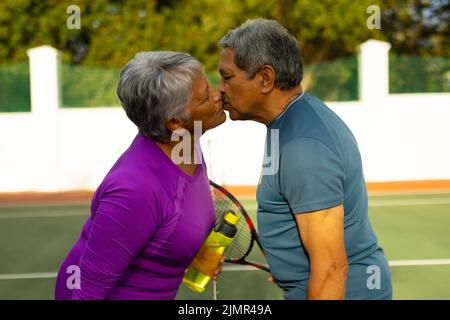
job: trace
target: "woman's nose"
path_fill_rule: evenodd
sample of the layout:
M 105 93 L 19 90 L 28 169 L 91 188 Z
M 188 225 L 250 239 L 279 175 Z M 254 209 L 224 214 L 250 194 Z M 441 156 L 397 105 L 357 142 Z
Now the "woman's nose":
M 212 90 L 211 94 L 213 102 L 219 102 L 220 100 L 220 95 L 219 91 L 215 90 Z

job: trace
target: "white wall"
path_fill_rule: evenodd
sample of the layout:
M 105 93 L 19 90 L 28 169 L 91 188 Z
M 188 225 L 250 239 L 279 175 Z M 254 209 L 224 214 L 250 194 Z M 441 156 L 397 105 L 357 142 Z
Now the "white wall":
M 362 155 L 364 172 L 367 181 L 373 182 L 384 181 L 397 181 L 443 179 L 450 179 L 450 94 L 396 94 L 383 101 L 367 104 L 360 102 L 326 102 L 329 107 L 343 119 L 352 131 L 357 140 Z M 248 122 L 228 123 L 222 127 L 205 134 L 205 138 L 209 138 L 214 142 L 212 155 L 212 177 L 231 185 L 253 185 L 257 183 L 262 162 L 265 129 L 263 125 Z M 228 166 L 223 162 L 227 161 Z
M 329 103 L 330 107 L 346 122 L 358 141 L 363 160 L 364 173 L 367 181 L 392 181 L 413 180 L 450 179 L 450 94 L 399 94 L 390 96 L 385 101 L 378 104 L 368 105 L 357 103 Z
M 0 113 L 0 192 L 37 191 L 57 191 L 95 189 L 120 154 L 129 146 L 137 131 L 120 107 L 65 109 L 50 109 L 43 113 L 43 99 L 59 99 L 57 94 L 33 90 L 32 113 Z M 366 180 L 371 182 L 382 181 L 450 179 L 450 93 L 434 94 L 389 94 L 382 87 L 377 97 L 366 98 L 355 102 L 331 102 L 327 103 L 347 124 L 357 139 L 361 151 Z M 265 126 L 252 122 L 233 122 L 229 120 L 223 125 L 206 133 L 201 141 L 210 176 L 213 180 L 230 185 L 254 185 L 258 182 L 264 150 Z M 364 87 L 376 86 L 377 78 L 363 75 Z M 381 54 L 387 54 L 389 48 L 381 43 L 379 47 L 371 41 L 369 50 L 380 49 Z M 54 59 L 46 61 L 54 66 L 57 56 L 46 47 L 42 52 L 50 52 Z M 47 73 L 42 76 L 55 79 L 58 75 Z M 364 43 L 360 59 L 364 60 Z

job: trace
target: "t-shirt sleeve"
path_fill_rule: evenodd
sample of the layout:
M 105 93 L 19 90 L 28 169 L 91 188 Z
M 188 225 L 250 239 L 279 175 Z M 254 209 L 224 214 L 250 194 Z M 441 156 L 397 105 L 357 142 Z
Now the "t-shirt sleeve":
M 334 207 L 343 203 L 344 197 L 344 178 L 345 176 L 343 163 L 340 157 L 332 150 L 321 141 L 311 138 L 297 138 L 286 144 L 281 151 L 280 164 L 280 188 L 283 195 L 289 204 L 291 211 L 295 214 L 321 210 Z
M 80 258 L 80 289 L 74 290 L 72 296 L 73 300 L 84 299 L 106 299 L 110 290 L 115 286 L 126 270 L 131 262 L 155 232 L 160 222 L 160 211 L 155 197 L 143 192 L 143 188 L 136 187 L 135 185 L 126 186 L 122 184 L 118 186 L 109 186 L 103 194 L 95 213 L 85 249 Z

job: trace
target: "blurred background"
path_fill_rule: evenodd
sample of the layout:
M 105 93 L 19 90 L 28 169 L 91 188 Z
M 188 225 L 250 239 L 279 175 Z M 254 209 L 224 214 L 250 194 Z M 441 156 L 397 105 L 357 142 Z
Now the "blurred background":
M 306 91 L 324 100 L 350 127 L 360 146 L 369 194 L 369 215 L 392 268 L 395 299 L 450 299 L 450 28 L 450 0 L 322 0 L 277 1 L 245 0 L 85 1 L 3 0 L 0 4 L 0 299 L 52 299 L 55 276 L 61 262 L 79 235 L 83 223 L 90 213 L 91 196 L 117 158 L 130 144 L 137 131 L 121 109 L 115 90 L 120 70 L 138 51 L 167 50 L 188 52 L 203 63 L 211 84 L 216 87 L 220 79 L 217 69 L 220 51 L 217 43 L 227 31 L 252 18 L 264 17 L 278 20 L 299 40 L 306 73 L 301 84 Z M 205 134 L 201 141 L 211 180 L 228 187 L 241 200 L 254 217 L 256 210 L 255 191 L 262 164 L 266 127 L 260 124 L 227 121 L 224 125 Z M 277 287 L 267 282 L 265 274 L 253 269 L 226 270 L 219 281 L 220 299 L 282 299 L 282 294 Z M 178 299 L 212 299 L 211 291 L 198 295 L 181 286 Z

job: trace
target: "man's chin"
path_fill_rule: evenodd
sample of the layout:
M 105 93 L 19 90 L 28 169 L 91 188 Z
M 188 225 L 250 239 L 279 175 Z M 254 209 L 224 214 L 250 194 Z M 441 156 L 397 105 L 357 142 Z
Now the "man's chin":
M 243 120 L 239 113 L 238 113 L 233 110 L 227 110 L 228 112 L 229 118 L 234 121 L 239 120 Z

